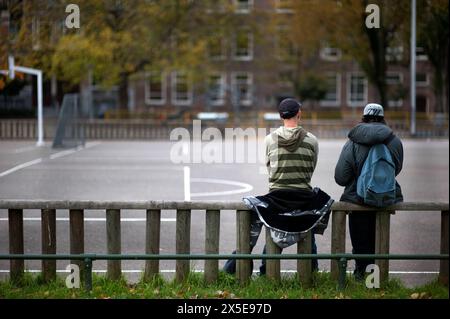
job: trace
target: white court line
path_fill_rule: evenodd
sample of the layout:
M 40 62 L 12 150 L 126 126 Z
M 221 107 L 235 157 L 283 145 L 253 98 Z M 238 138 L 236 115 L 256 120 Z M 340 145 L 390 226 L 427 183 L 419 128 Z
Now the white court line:
M 190 167 L 186 166 L 184 166 L 184 200 L 186 201 L 190 201 L 191 199 L 190 182 L 191 182 L 190 175 Z
M 122 223 L 123 222 L 145 222 L 147 218 L 121 218 Z M 106 218 L 84 218 L 85 221 L 92 222 L 101 222 L 106 221 Z M 25 221 L 41 221 L 41 217 L 27 217 L 22 219 Z M 161 218 L 162 223 L 163 222 L 175 222 L 177 218 Z M 64 218 L 56 218 L 56 221 L 68 221 L 71 219 L 67 218 L 62 217 Z M 0 218 L 0 221 L 8 221 L 8 218 Z
M 244 193 L 249 192 L 253 190 L 253 186 L 249 184 L 240 182 L 220 179 L 198 178 L 193 178 L 192 177 L 191 182 L 206 183 L 211 183 L 229 185 L 241 187 L 240 189 L 232 190 L 228 191 L 210 192 L 196 193 L 192 193 L 191 196 L 200 197 L 213 196 L 217 196 L 230 195 Z
M 60 157 L 68 155 L 86 148 L 88 148 L 101 144 L 101 142 L 93 142 L 88 144 L 84 147 L 80 146 L 74 149 L 63 151 L 49 155 L 51 160 Z M 0 174 L 0 178 L 8 175 L 21 169 L 37 164 L 42 162 L 44 160 L 41 158 L 37 158 L 37 159 L 21 164 L 18 165 L 8 170 L 1 173 Z
M 38 148 L 38 146 L 34 145 L 35 146 L 30 146 L 18 148 L 13 151 L 13 154 L 23 153 L 24 152 L 30 151 Z
M 50 155 L 50 159 L 52 160 L 57 158 L 69 155 L 76 152 L 78 150 L 76 149 L 68 149 L 70 150 L 61 151 Z
M 66 150 L 55 153 L 50 155 L 50 158 L 51 160 L 69 155 L 82 150 L 85 149 L 87 149 L 97 145 L 101 144 L 101 142 L 90 142 L 92 143 L 88 143 L 83 147 L 84 146 L 79 146 L 73 149 Z
M 33 160 L 16 166 L 8 170 L 1 173 L 0 174 L 0 178 L 8 175 L 19 170 L 42 162 L 42 158 L 38 158 L 38 159 Z
M 439 271 L 389 271 L 390 274 L 403 274 L 407 275 L 422 274 L 439 274 Z M 122 270 L 122 273 L 142 273 L 145 271 L 141 270 L 132 269 L 130 270 Z M 96 273 L 105 273 L 108 271 L 105 269 L 94 269 L 93 272 Z M 40 273 L 43 271 L 36 269 L 30 270 L 25 270 L 25 272 L 34 273 Z M 281 270 L 280 273 L 297 273 L 297 270 Z M 177 271 L 168 269 L 169 270 L 160 270 L 161 273 L 174 273 Z M 56 271 L 59 273 L 69 273 L 71 272 L 64 269 L 60 269 Z M 1 270 L 0 268 L 0 273 L 9 273 L 11 270 Z M 199 273 L 203 273 L 205 270 L 193 270 L 193 272 Z M 321 273 L 329 273 L 329 271 L 318 271 Z M 253 273 L 258 273 L 258 270 L 253 270 Z M 347 273 L 352 273 L 352 271 L 347 271 Z

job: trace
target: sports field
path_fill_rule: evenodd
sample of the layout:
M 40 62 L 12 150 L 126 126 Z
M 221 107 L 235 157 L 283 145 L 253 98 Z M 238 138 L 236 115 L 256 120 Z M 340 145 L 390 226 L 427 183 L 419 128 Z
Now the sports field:
M 33 142 L 1 141 L 0 146 L 0 199 L 142 200 L 239 200 L 246 195 L 260 195 L 267 192 L 267 176 L 259 163 L 197 164 L 176 164 L 171 161 L 172 142 L 118 142 L 90 141 L 83 147 L 67 150 L 52 150 L 49 145 L 37 148 Z M 405 201 L 449 201 L 449 145 L 448 140 L 404 140 L 405 159 L 403 170 L 398 179 L 403 189 Z M 391 219 L 391 253 L 439 253 L 440 213 L 413 213 L 397 212 Z M 320 140 L 320 151 L 318 164 L 312 183 L 321 188 L 338 201 L 343 189 L 334 183 L 334 168 L 345 140 Z M 122 212 L 122 253 L 143 253 L 145 245 L 145 211 L 126 211 Z M 423 283 L 435 277 L 439 267 L 439 261 L 390 261 L 392 276 L 399 276 L 408 286 Z M 105 253 L 106 249 L 105 215 L 103 211 L 88 211 L 85 216 L 86 253 Z M 41 241 L 39 211 L 26 209 L 24 227 L 26 253 L 40 253 Z M 225 210 L 221 216 L 221 230 L 220 253 L 229 253 L 235 248 L 235 213 Z M 161 236 L 161 253 L 173 253 L 175 249 L 175 212 L 165 210 L 162 215 Z M 192 216 L 191 249 L 193 253 L 204 253 L 204 212 L 194 211 Z M 57 253 L 68 253 L 69 247 L 68 211 L 57 211 Z M 8 235 L 7 210 L 0 210 L 0 253 L 8 253 Z M 123 262 L 123 271 L 132 280 L 139 278 L 144 262 Z M 318 252 L 330 253 L 331 237 L 330 225 L 323 236 L 317 236 Z M 175 261 L 160 261 L 162 273 L 174 274 Z M 295 261 L 282 261 L 282 270 L 288 273 L 296 270 Z M 26 261 L 26 269 L 40 270 L 40 261 Z M 9 262 L 0 261 L 0 276 L 6 276 Z M 94 262 L 94 270 L 103 271 L 107 268 L 103 261 Z M 193 268 L 200 271 L 203 267 L 203 261 L 192 261 Z M 324 271 L 329 270 L 329 261 L 320 261 L 319 268 Z M 57 269 L 63 272 L 68 262 L 59 260 Z M 255 251 L 260 253 L 263 243 L 262 236 Z M 347 237 L 347 251 L 351 253 L 351 242 Z M 284 252 L 294 253 L 295 248 L 291 247 Z M 256 272 L 261 261 L 255 261 Z M 354 267 L 352 261 L 348 268 Z

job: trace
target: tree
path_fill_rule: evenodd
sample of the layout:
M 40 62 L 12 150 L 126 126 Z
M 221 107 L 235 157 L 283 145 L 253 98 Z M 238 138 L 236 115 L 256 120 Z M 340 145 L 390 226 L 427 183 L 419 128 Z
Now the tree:
M 409 0 L 403 0 L 394 1 L 384 0 L 371 1 L 365 0 L 345 0 L 339 1 L 325 0 L 321 1 L 305 0 L 295 1 L 295 30 L 293 31 L 294 41 L 305 47 L 304 52 L 315 53 L 326 43 L 342 50 L 344 54 L 356 60 L 360 67 L 367 77 L 370 83 L 375 86 L 381 104 L 387 107 L 386 71 L 388 62 L 386 58 L 389 54 L 388 48 L 393 48 L 402 44 L 409 17 Z M 380 9 L 380 28 L 367 28 L 366 23 L 367 14 L 366 7 L 370 4 L 376 4 Z M 393 59 L 390 63 L 396 63 Z
M 53 58 L 53 68 L 64 77 L 78 83 L 88 71 L 92 70 L 99 83 L 108 86 L 118 83 L 119 95 L 119 106 L 126 109 L 128 100 L 128 83 L 131 76 L 146 70 L 159 70 L 182 69 L 192 75 L 209 69 L 205 60 L 208 38 L 216 35 L 207 33 L 210 26 L 222 22 L 217 14 L 205 14 L 207 1 L 172 0 L 136 1 L 118 1 L 84 0 L 79 2 L 82 13 L 82 27 L 80 32 L 61 38 Z
M 312 74 L 308 74 L 300 78 L 302 79 L 296 82 L 295 90 L 297 94 L 301 99 L 302 102 L 311 101 L 312 103 L 312 109 L 314 109 L 314 105 L 319 101 L 325 98 L 327 91 L 327 85 L 326 81 L 322 78 L 316 75 Z
M 448 76 L 449 58 L 449 18 L 448 13 L 449 5 L 447 0 L 421 0 L 418 4 L 418 12 L 420 12 L 417 18 L 418 23 L 417 27 L 418 43 L 424 50 L 434 70 L 433 87 L 436 98 L 435 112 L 441 113 L 447 111 L 448 113 L 448 96 L 449 80 Z
M 206 56 L 209 41 L 213 38 L 223 38 L 225 33 L 231 33 L 229 29 L 235 25 L 232 16 L 228 14 L 232 8 L 226 5 L 227 0 L 212 1 L 170 0 L 133 0 L 127 1 L 105 0 L 80 0 L 76 2 L 80 9 L 81 23 L 79 29 L 69 29 L 63 24 L 68 13 L 64 10 L 71 1 L 30 1 L 10 0 L 8 4 L 8 10 L 13 17 L 12 21 L 17 22 L 17 32 L 12 39 L 0 43 L 0 56 L 4 62 L 8 54 L 14 53 L 19 63 L 43 69 L 45 76 L 56 75 L 61 79 L 77 85 L 84 81 L 91 71 L 97 84 L 106 87 L 117 85 L 119 90 L 119 106 L 126 109 L 128 100 L 128 84 L 130 77 L 147 70 L 164 70 L 169 72 L 176 69 L 182 69 L 195 78 L 211 69 Z M 221 6 L 224 10 L 215 10 Z

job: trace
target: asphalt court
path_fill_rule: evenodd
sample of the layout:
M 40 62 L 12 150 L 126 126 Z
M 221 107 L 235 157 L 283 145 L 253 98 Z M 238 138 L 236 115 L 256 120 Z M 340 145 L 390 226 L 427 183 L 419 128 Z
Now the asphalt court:
M 259 195 L 267 192 L 267 175 L 263 173 L 263 163 L 222 163 L 206 164 L 172 163 L 170 154 L 175 143 L 167 142 L 123 142 L 89 141 L 84 148 L 64 150 L 52 150 L 49 145 L 38 148 L 31 142 L 1 141 L 0 146 L 0 199 L 129 200 L 239 200 L 246 195 Z M 404 168 L 398 179 L 404 193 L 405 201 L 449 201 L 449 147 L 448 140 L 404 140 L 405 155 Z M 413 213 L 397 212 L 391 219 L 391 253 L 439 253 L 440 213 Z M 337 201 L 343 189 L 335 184 L 333 177 L 335 164 L 345 140 L 320 140 L 319 162 L 311 184 L 322 188 Z M 145 245 L 145 212 L 123 210 L 122 215 L 122 253 L 143 253 Z M 439 261 L 391 261 L 391 271 L 411 286 L 431 280 L 439 269 Z M 86 253 L 105 253 L 106 249 L 105 213 L 101 211 L 87 211 L 85 227 Z M 39 253 L 41 243 L 39 211 L 26 209 L 24 216 L 25 252 L 30 253 Z M 229 253 L 235 248 L 235 213 L 230 211 L 223 211 L 221 215 L 220 253 Z M 163 211 L 161 227 L 161 253 L 173 253 L 175 248 L 175 211 Z M 204 211 L 194 211 L 192 216 L 191 237 L 191 252 L 204 253 Z M 57 211 L 57 253 L 67 253 L 69 249 L 68 211 Z M 8 253 L 8 230 L 6 210 L 0 210 L 0 253 Z M 138 278 L 145 262 L 133 261 L 123 261 L 123 269 L 132 281 Z M 316 238 L 319 252 L 324 253 L 330 252 L 330 236 L 331 224 L 324 235 Z M 173 274 L 175 261 L 161 261 L 160 268 L 163 273 Z M 295 261 L 282 261 L 282 269 L 288 273 L 296 269 Z M 26 261 L 26 269 L 40 270 L 40 261 Z M 5 276 L 9 263 L 0 261 L 0 277 Z M 107 267 L 103 261 L 94 262 L 94 269 L 102 271 Z M 203 261 L 192 261 L 192 268 L 200 271 L 203 267 Z M 325 271 L 329 270 L 329 261 L 320 261 L 319 268 Z M 262 235 L 254 252 L 261 252 L 264 237 Z M 67 263 L 59 260 L 57 269 L 63 271 Z M 351 253 L 351 244 L 347 233 L 347 251 Z M 285 253 L 295 253 L 295 247 L 285 249 Z M 255 261 L 255 270 L 259 268 L 260 261 Z M 191 146 L 187 151 L 191 156 L 194 150 Z M 350 262 L 349 269 L 354 266 Z

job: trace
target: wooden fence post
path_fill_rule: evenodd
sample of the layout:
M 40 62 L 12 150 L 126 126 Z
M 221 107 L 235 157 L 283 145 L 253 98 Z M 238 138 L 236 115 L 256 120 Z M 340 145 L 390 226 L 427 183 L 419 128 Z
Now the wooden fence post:
M 301 282 L 302 286 L 307 287 L 311 286 L 312 282 L 312 259 L 299 259 L 297 262 L 297 270 L 300 282 Z M 313 232 L 309 231 L 304 239 L 298 242 L 297 247 L 297 254 L 311 254 L 312 238 L 312 233 Z
M 281 278 L 280 273 L 280 260 L 278 259 L 267 259 L 266 262 L 266 271 L 267 277 L 276 281 L 277 282 L 279 282 Z M 281 248 L 275 244 L 272 238 L 270 233 L 270 229 L 266 227 L 266 250 L 267 254 L 281 254 Z
M 121 229 L 120 210 L 114 209 L 107 209 L 106 212 L 106 220 L 107 242 L 107 254 L 121 254 Z M 109 279 L 116 280 L 121 277 L 121 260 L 107 260 L 107 276 Z
M 346 239 L 346 211 L 332 211 L 332 234 L 331 249 L 331 253 L 334 254 L 345 253 Z M 339 276 L 339 271 L 338 260 L 331 260 L 331 264 L 330 266 L 331 272 L 331 276 L 333 280 L 338 280 Z
M 42 246 L 42 254 L 56 254 L 56 209 L 41 209 L 41 224 Z M 56 279 L 56 260 L 42 260 L 42 273 L 44 282 L 48 282 Z
M 449 211 L 441 211 L 441 241 L 440 254 L 449 254 Z M 448 259 L 444 260 L 441 260 L 440 263 L 439 282 L 447 286 L 448 288 L 449 282 L 449 260 Z
M 147 210 L 146 215 L 146 254 L 160 254 L 160 230 L 161 214 L 161 210 Z M 159 272 L 159 260 L 146 260 L 145 269 L 144 280 L 150 280 L 154 278 Z
M 220 223 L 220 210 L 206 210 L 205 237 L 205 254 L 219 254 Z M 204 268 L 205 272 L 205 279 L 206 283 L 212 283 L 218 280 L 218 272 L 219 260 L 205 260 L 205 264 Z
M 385 211 L 378 211 L 376 214 L 376 228 L 375 251 L 376 254 L 389 254 L 390 236 L 390 214 L 393 212 Z M 385 282 L 389 277 L 389 260 L 384 259 L 382 260 L 376 260 L 375 263 L 379 267 L 380 273 L 380 282 Z
M 191 210 L 177 210 L 176 225 L 176 254 L 190 254 L 190 239 L 191 217 Z M 190 270 L 190 260 L 176 260 L 176 282 L 182 282 L 186 280 Z
M 9 250 L 10 254 L 23 254 L 24 252 L 23 222 L 23 210 L 19 209 L 8 209 L 9 233 Z M 16 282 L 20 281 L 23 277 L 24 269 L 24 260 L 16 260 L 10 259 L 10 277 L 11 281 Z
M 69 210 L 70 228 L 70 254 L 84 254 L 84 211 L 76 209 Z M 71 263 L 78 265 L 81 272 L 84 268 L 84 260 L 72 260 Z
M 250 211 L 246 210 L 237 210 L 237 220 L 236 224 L 237 236 L 237 254 L 250 254 Z M 249 281 L 251 274 L 251 263 L 253 263 L 253 260 L 245 259 L 236 260 L 236 275 L 238 280 L 241 284 L 245 284 Z

